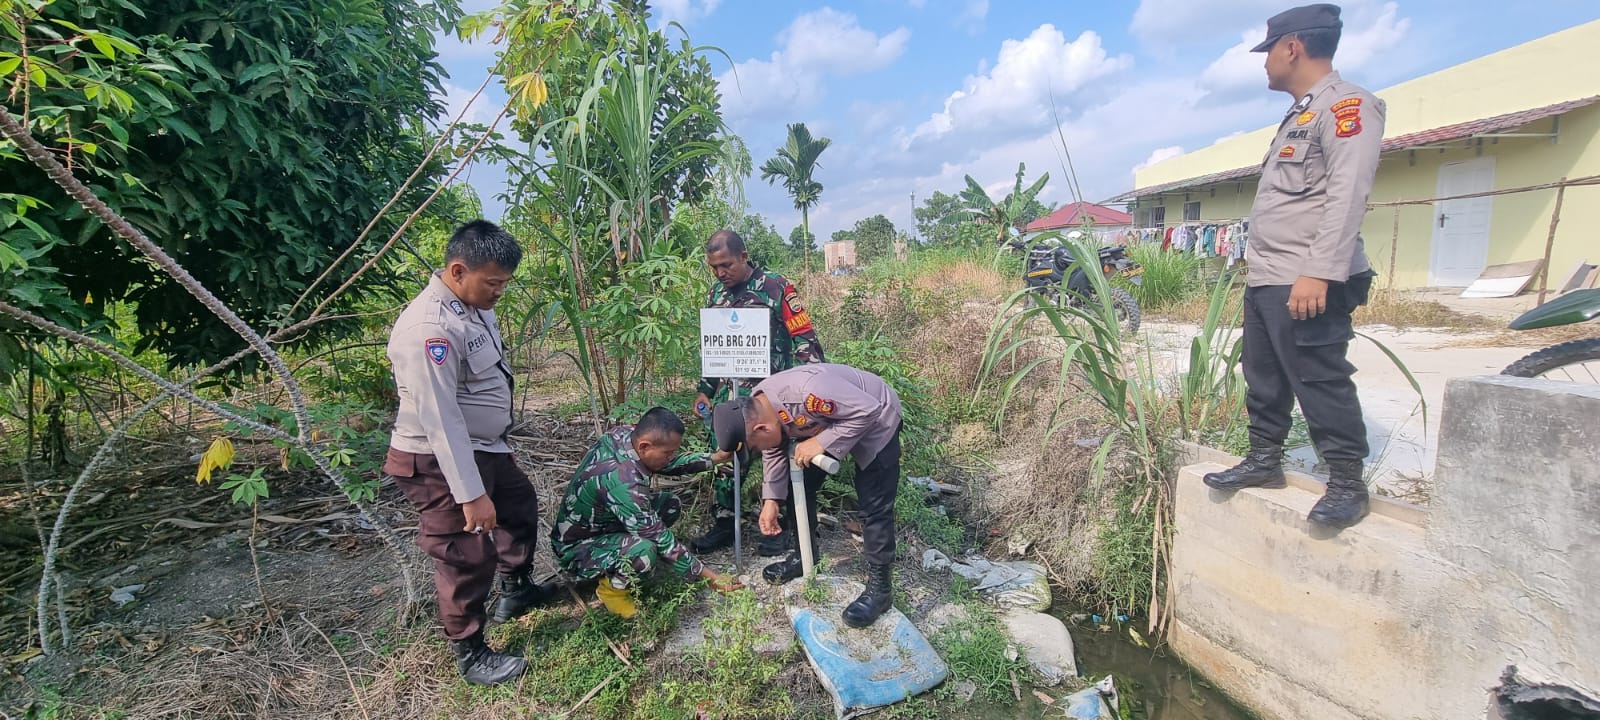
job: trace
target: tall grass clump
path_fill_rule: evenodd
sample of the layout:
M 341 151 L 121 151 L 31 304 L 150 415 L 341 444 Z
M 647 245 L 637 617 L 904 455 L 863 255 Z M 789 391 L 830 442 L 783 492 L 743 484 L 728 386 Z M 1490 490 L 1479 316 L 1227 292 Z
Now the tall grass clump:
M 1179 306 L 1202 297 L 1207 289 L 1201 276 L 1203 260 L 1194 254 L 1164 250 L 1160 245 L 1151 243 L 1129 246 L 1128 251 L 1129 257 L 1144 268 L 1140 285 L 1129 284 L 1128 288 L 1145 312 L 1158 312 Z

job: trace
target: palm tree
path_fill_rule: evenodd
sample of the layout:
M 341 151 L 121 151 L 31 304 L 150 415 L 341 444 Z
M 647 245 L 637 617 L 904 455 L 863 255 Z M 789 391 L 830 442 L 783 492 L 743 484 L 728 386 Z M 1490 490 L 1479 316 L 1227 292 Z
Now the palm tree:
M 761 167 L 761 178 L 772 184 L 781 177 L 783 186 L 793 200 L 794 207 L 802 212 L 802 226 L 806 237 L 812 237 L 809 228 L 809 209 L 819 202 L 823 186 L 813 178 L 813 171 L 819 167 L 817 163 L 818 157 L 830 145 L 831 139 L 824 137 L 814 139 L 804 123 L 788 124 L 788 136 L 785 145 L 779 148 L 776 155 L 765 162 Z M 809 253 L 807 253 L 805 271 L 809 272 Z
M 1007 228 L 1015 227 L 1019 231 L 1037 215 L 1037 197 L 1049 180 L 1049 173 L 1045 174 L 1027 188 L 1023 187 L 1025 164 L 1019 163 L 1013 191 L 998 201 L 991 198 L 981 185 L 970 175 L 964 176 L 968 187 L 960 192 L 959 197 L 967 214 L 982 223 L 994 226 L 997 244 L 1005 244 Z

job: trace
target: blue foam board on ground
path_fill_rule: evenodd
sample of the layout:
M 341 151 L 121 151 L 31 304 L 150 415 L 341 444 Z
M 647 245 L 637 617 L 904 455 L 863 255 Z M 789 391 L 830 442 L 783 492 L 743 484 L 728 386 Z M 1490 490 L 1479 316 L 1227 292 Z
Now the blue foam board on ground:
M 855 629 L 845 625 L 839 613 L 861 590 L 860 584 L 837 578 L 820 578 L 831 586 L 829 601 L 812 604 L 797 600 L 789 605 L 791 621 L 811 666 L 822 683 L 834 697 L 838 718 L 849 718 L 878 707 L 889 705 L 930 690 L 945 680 L 949 672 L 948 667 L 921 632 L 898 610 L 890 609 L 869 628 Z

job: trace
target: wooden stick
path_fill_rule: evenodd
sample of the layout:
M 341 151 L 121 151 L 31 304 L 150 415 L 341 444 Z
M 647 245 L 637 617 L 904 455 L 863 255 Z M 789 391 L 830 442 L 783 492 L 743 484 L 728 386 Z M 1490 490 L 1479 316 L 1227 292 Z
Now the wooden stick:
M 354 681 L 350 670 L 342 655 L 326 634 L 301 612 L 300 618 L 325 640 L 342 667 L 350 689 L 363 717 L 367 720 L 371 720 L 370 716 L 362 701 L 360 693 Z
M 560 717 L 564 718 L 569 717 L 583 706 L 603 689 L 624 672 L 626 670 L 618 670 L 597 685 L 592 689 L 570 709 Z
M 1400 206 L 1394 206 L 1393 217 L 1393 226 L 1386 288 L 1392 290 L 1396 271 L 1396 262 L 1400 217 Z
M 1556 193 L 1554 209 L 1552 214 L 1543 257 L 1544 261 L 1543 267 L 1540 273 L 1540 283 L 1537 304 L 1543 305 L 1546 297 L 1553 245 L 1557 230 L 1566 187 L 1566 178 L 1563 177 Z

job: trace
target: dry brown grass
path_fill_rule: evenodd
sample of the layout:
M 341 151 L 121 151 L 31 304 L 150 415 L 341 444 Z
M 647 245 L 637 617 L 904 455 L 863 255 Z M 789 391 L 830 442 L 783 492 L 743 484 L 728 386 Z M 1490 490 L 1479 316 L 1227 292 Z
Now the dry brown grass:
M 921 274 L 915 278 L 915 284 L 920 288 L 931 291 L 951 291 L 956 297 L 968 300 L 991 301 L 997 302 L 1008 296 L 1017 289 L 1016 279 L 1006 277 L 987 264 L 973 260 L 962 260 L 938 266 L 937 272 Z
M 1374 289 L 1371 293 L 1368 304 L 1357 310 L 1352 316 L 1356 325 L 1386 325 L 1401 329 L 1423 328 L 1457 330 L 1462 331 L 1504 327 L 1504 323 L 1479 315 L 1459 312 L 1435 301 L 1419 299 L 1404 291 L 1384 289 Z

